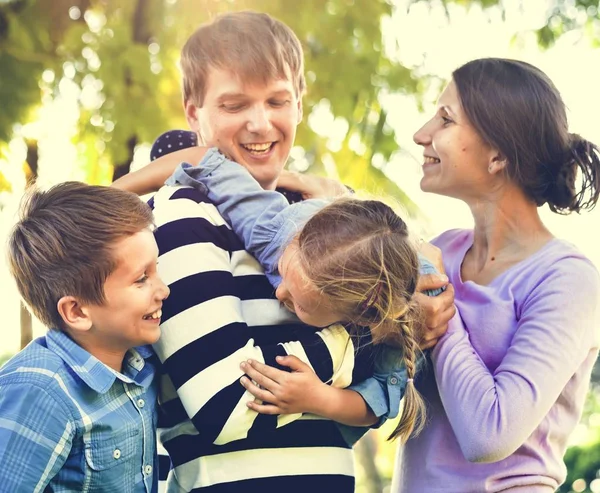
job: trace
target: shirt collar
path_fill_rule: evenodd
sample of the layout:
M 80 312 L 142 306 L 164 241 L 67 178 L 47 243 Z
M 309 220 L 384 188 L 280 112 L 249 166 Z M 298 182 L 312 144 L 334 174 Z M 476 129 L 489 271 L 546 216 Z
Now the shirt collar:
M 49 330 L 45 337 L 47 342 L 47 347 L 59 356 L 85 384 L 95 391 L 102 394 L 107 392 L 117 379 L 127 383 L 132 383 L 146 387 L 146 379 L 137 378 L 145 363 L 138 360 L 151 357 L 153 353 L 150 346 L 141 346 L 131 350 L 126 354 L 124 367 L 127 374 L 123 374 L 112 369 L 100 361 L 72 340 L 67 334 L 60 330 Z

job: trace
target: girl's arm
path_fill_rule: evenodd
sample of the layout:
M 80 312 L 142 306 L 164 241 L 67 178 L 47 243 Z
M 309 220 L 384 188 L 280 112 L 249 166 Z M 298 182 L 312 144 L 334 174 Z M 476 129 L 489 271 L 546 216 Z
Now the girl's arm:
M 289 367 L 292 372 L 286 372 L 253 360 L 241 363 L 241 368 L 247 376 L 241 379 L 242 386 L 262 402 L 251 401 L 247 403 L 248 407 L 257 412 L 264 414 L 284 414 L 307 413 L 315 414 L 349 426 L 371 426 L 379 421 L 359 393 L 348 389 L 337 388 L 322 382 L 310 367 L 294 356 L 276 357 L 278 364 Z
M 522 446 L 546 417 L 572 379 L 580 391 L 587 380 L 598 351 L 598 341 L 600 281 L 596 269 L 586 260 L 579 258 L 566 258 L 554 264 L 540 283 L 529 293 L 518 315 L 518 326 L 506 355 L 494 371 L 489 370 L 471 344 L 469 334 L 458 316 L 451 321 L 449 330 L 433 350 L 432 356 L 439 393 L 449 420 L 465 458 L 472 462 L 495 462 L 506 458 Z M 571 411 L 563 412 L 557 411 L 555 426 L 574 427 L 576 418 Z M 575 403 L 564 402 L 562 406 L 575 406 Z M 568 400 L 578 397 L 575 390 Z
M 171 176 L 180 163 L 185 162 L 195 164 L 199 163 L 209 149 L 205 147 L 190 147 L 163 156 L 153 161 L 139 170 L 125 175 L 113 182 L 111 186 L 124 190 L 132 192 L 138 195 L 142 195 L 156 191 L 162 187 L 167 179 Z
M 264 190 L 244 167 L 232 161 L 212 147 L 197 166 L 183 165 L 177 169 L 173 177 L 177 183 L 195 188 L 205 194 L 232 228 L 238 237 L 244 242 L 245 248 L 259 261 L 272 284 L 276 287 L 280 281 L 277 264 L 283 250 L 307 220 L 328 203 L 323 200 L 308 200 L 290 205 L 282 194 L 272 191 Z

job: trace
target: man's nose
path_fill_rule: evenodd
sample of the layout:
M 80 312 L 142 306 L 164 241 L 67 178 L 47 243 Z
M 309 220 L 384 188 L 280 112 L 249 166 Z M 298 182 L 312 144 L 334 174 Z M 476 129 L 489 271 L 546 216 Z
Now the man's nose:
M 249 113 L 247 124 L 247 130 L 252 133 L 264 135 L 270 131 L 272 127 L 270 111 L 262 105 L 257 105 L 253 107 Z

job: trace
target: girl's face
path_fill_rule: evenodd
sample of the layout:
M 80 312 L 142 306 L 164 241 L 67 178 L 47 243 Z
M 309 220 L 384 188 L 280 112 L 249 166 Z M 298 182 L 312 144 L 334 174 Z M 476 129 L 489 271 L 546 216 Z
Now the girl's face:
M 304 270 L 299 260 L 297 242 L 293 241 L 285 250 L 279 261 L 278 269 L 282 280 L 276 291 L 276 297 L 286 308 L 296 314 L 301 321 L 309 325 L 317 327 L 325 327 L 338 322 L 343 322 L 343 315 L 335 310 L 325 295 L 319 292 L 312 282 L 306 276 Z
M 480 199 L 491 192 L 493 174 L 488 169 L 497 157 L 497 152 L 485 143 L 466 117 L 462 107 L 455 83 L 451 81 L 439 98 L 436 114 L 412 136 L 415 142 L 423 147 L 424 153 L 423 170 L 424 174 L 420 184 L 423 191 L 459 198 L 468 202 Z

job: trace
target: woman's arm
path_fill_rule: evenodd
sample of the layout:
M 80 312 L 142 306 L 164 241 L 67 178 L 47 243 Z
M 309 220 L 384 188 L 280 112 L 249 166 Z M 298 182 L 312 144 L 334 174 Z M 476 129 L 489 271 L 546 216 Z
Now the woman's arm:
M 597 271 L 585 259 L 569 258 L 556 263 L 541 282 L 534 288 L 525 301 L 511 345 L 498 367 L 493 372 L 488 369 L 472 346 L 468 334 L 459 316 L 452 320 L 448 331 L 433 350 L 432 356 L 439 393 L 451 425 L 466 459 L 472 462 L 496 462 L 509 456 L 521 446 L 540 424 L 585 360 L 592 361 L 598 349 L 599 304 L 600 284 Z
M 124 190 L 132 192 L 138 195 L 142 195 L 156 191 L 163 186 L 165 182 L 173 173 L 180 163 L 185 162 L 196 164 L 203 158 L 209 148 L 203 147 L 190 147 L 163 156 L 158 158 L 142 168 L 134 172 L 125 175 L 113 182 L 111 186 Z

